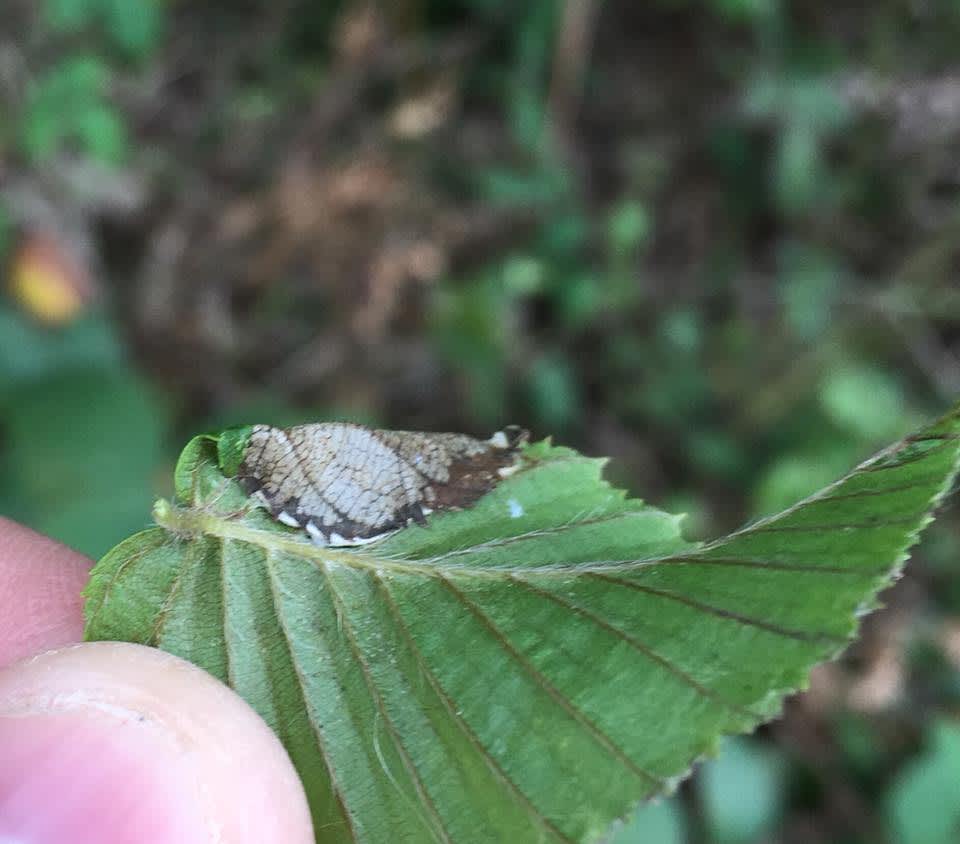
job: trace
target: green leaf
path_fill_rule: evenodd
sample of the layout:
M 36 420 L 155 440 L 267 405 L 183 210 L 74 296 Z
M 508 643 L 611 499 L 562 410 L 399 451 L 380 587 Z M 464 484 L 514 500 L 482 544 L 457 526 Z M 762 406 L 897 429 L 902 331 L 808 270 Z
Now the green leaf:
M 20 141 L 25 153 L 34 161 L 41 161 L 55 153 L 64 142 L 77 141 L 91 154 L 107 161 L 116 159 L 125 143 L 125 131 L 118 113 L 103 101 L 111 71 L 99 56 L 91 54 L 82 54 L 63 59 L 35 81 L 28 94 L 27 105 L 20 130 Z
M 73 32 L 79 30 L 90 23 L 96 18 L 100 11 L 98 0 L 46 0 L 43 6 L 44 19 L 54 30 L 64 32 Z
M 725 741 L 721 756 L 705 766 L 699 781 L 705 818 L 712 833 L 712 840 L 720 844 L 745 844 L 765 839 L 778 819 L 782 807 L 784 759 L 772 751 L 746 739 L 732 738 Z
M 158 0 L 141 0 L 135 4 L 125 0 L 105 0 L 104 10 L 107 29 L 117 46 L 133 56 L 145 56 L 156 46 L 162 33 L 163 25 L 162 9 Z
M 110 323 L 101 315 L 89 314 L 53 332 L 31 320 L 15 309 L 0 304 L 0 402 L 5 401 L 8 394 L 23 383 L 53 375 L 66 369 L 93 369 L 119 371 L 124 368 L 123 353 Z
M 527 387 L 534 416 L 541 425 L 556 430 L 564 430 L 574 423 L 579 408 L 583 406 L 579 393 L 577 380 L 567 357 L 561 354 L 547 354 L 540 357 L 533 363 L 527 376 Z
M 16 516 L 33 527 L 85 553 L 99 555 L 125 535 L 144 526 L 151 494 L 152 478 L 160 462 L 162 412 L 143 382 L 128 373 L 77 370 L 61 371 L 58 375 L 26 382 L 12 391 L 3 407 L 4 444 L 10 446 L 3 479 L 15 493 L 17 504 Z
M 608 844 L 664 844 L 683 844 L 687 840 L 682 810 L 675 800 L 653 802 L 640 807 L 622 827 L 615 828 Z
M 778 511 L 823 486 L 850 464 L 855 447 L 840 438 L 832 443 L 816 443 L 798 452 L 785 454 L 766 469 L 754 491 L 752 513 L 767 514 Z
M 788 242 L 782 247 L 778 256 L 780 278 L 779 283 L 779 297 L 783 305 L 786 325 L 798 339 L 810 342 L 822 335 L 831 324 L 832 309 L 839 294 L 844 275 L 843 268 L 834 256 L 826 252 L 811 248 L 808 244 Z
M 649 237 L 651 226 L 650 218 L 645 206 L 641 203 L 636 201 L 625 201 L 614 209 L 610 215 L 608 223 L 608 238 L 611 249 L 617 253 L 628 253 L 642 245 Z
M 896 378 L 888 371 L 866 366 L 849 365 L 830 372 L 821 385 L 819 398 L 824 411 L 836 425 L 866 440 L 876 442 L 901 433 L 905 411 L 905 402 L 902 389 Z
M 92 105 L 78 114 L 74 126 L 75 134 L 93 158 L 108 164 L 118 164 L 123 161 L 128 149 L 127 131 L 121 115 L 114 107 L 106 105 Z
M 824 183 L 828 180 L 824 170 L 820 136 L 808 127 L 801 125 L 789 125 L 781 135 L 776 150 L 774 170 L 774 188 L 780 210 L 789 215 L 798 214 L 811 210 L 824 191 Z
M 888 812 L 899 844 L 950 844 L 957 841 L 960 830 L 960 795 L 956 786 L 960 778 L 960 725 L 944 720 L 937 724 L 931 734 L 932 746 L 926 754 L 907 768 L 895 783 L 888 798 Z
M 723 735 L 744 732 L 777 715 L 784 696 L 804 686 L 812 666 L 839 653 L 855 633 L 860 616 L 877 605 L 877 592 L 891 581 L 957 473 L 960 410 L 954 413 L 865 463 L 846 478 L 781 514 L 701 547 L 683 541 L 679 518 L 626 497 L 601 480 L 602 462 L 542 442 L 525 449 L 525 467 L 466 511 L 434 515 L 425 527 L 411 527 L 364 549 L 318 549 L 299 532 L 271 520 L 217 466 L 217 436 L 196 437 L 186 448 L 176 471 L 176 497 L 155 507 L 158 526 L 129 538 L 99 561 L 86 593 L 87 638 L 129 640 L 158 646 L 193 661 L 232 685 L 277 730 L 305 784 L 316 826 L 325 841 L 592 841 L 644 800 L 670 791 L 698 759 L 715 752 Z

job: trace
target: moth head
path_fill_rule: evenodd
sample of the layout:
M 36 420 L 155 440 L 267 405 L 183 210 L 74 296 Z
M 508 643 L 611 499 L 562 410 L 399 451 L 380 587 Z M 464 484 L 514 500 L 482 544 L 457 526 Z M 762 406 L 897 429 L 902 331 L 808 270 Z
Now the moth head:
M 512 451 L 521 448 L 529 442 L 529 431 L 517 425 L 509 425 L 492 435 L 487 442 L 496 449 Z

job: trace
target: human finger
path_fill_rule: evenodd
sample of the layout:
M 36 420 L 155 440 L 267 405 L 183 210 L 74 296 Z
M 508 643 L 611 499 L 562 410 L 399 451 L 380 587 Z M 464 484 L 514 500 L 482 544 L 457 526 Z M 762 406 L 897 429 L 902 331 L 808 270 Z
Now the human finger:
M 35 653 L 81 640 L 83 628 L 81 591 L 87 580 L 91 562 L 88 558 L 54 541 L 0 516 L 0 668 Z
M 194 665 L 161 651 L 132 644 L 103 642 L 82 644 L 42 654 L 0 671 L 0 839 L 35 844 L 184 844 L 215 841 L 224 844 L 305 844 L 314 840 L 304 790 L 282 746 L 263 720 L 227 687 Z

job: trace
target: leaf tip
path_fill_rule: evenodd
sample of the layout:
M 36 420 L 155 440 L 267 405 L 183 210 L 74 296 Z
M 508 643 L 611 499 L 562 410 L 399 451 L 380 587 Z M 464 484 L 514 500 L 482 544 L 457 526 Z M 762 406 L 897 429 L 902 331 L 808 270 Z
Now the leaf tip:
M 218 462 L 223 473 L 229 477 L 235 476 L 243 459 L 253 429 L 250 425 L 224 430 L 217 438 L 217 450 Z

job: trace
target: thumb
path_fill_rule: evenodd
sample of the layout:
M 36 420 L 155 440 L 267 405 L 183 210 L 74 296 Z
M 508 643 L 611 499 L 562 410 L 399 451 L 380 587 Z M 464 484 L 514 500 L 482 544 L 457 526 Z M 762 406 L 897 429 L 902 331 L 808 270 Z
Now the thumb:
M 48 652 L 0 671 L 0 841 L 21 844 L 255 844 L 308 844 L 314 840 L 303 788 L 284 750 L 267 725 L 234 692 L 197 667 L 161 651 L 136 645 L 103 642 L 79 645 Z

